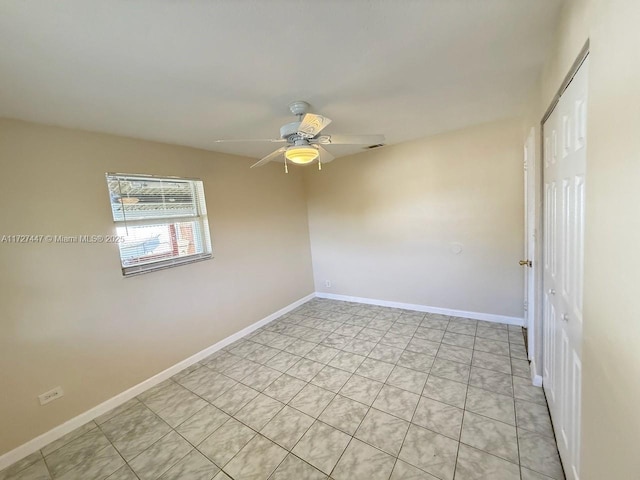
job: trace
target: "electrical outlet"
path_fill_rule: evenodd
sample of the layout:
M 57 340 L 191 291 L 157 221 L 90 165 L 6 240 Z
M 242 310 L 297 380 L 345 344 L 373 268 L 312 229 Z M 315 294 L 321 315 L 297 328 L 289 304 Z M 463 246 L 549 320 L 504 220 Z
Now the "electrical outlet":
M 58 386 L 53 389 L 38 396 L 41 405 L 44 405 L 63 396 L 64 394 L 62 387 Z
M 325 286 L 326 288 L 330 288 L 331 286 L 331 281 L 329 280 L 325 280 Z

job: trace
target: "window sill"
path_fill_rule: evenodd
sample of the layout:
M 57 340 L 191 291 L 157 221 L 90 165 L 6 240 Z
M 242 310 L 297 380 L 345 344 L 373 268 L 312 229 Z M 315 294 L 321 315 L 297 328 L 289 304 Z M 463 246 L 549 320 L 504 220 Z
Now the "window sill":
M 213 259 L 213 255 L 209 253 L 210 254 L 203 254 L 193 255 L 142 265 L 122 267 L 122 273 L 124 277 L 130 277 L 149 273 L 157 271 L 207 260 Z

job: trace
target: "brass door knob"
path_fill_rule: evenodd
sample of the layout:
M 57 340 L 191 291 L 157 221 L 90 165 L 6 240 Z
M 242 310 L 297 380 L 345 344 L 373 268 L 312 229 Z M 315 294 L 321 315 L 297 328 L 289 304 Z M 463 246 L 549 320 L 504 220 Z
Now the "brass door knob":
M 532 267 L 532 261 L 530 260 L 523 260 L 519 261 L 519 263 L 520 266 L 525 266 Z

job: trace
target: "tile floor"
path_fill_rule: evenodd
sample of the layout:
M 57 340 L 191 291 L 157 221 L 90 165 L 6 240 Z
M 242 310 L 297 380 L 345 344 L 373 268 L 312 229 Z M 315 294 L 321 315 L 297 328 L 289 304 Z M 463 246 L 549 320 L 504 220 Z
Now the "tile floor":
M 44 480 L 48 479 L 171 480 L 316 480 L 436 480 L 535 480 L 564 479 L 542 389 L 531 386 L 521 328 L 460 318 L 328 300 L 314 299 L 137 397 L 0 472 L 0 480 Z

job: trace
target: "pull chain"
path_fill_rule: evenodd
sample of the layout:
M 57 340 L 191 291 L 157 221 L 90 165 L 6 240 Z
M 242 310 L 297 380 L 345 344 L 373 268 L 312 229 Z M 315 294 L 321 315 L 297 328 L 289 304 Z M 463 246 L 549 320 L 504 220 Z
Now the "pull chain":
M 320 161 L 318 161 L 318 170 L 321 171 L 322 169 L 322 165 Z
M 288 169 L 286 157 L 285 156 L 284 165 L 285 169 L 285 173 L 288 174 Z

